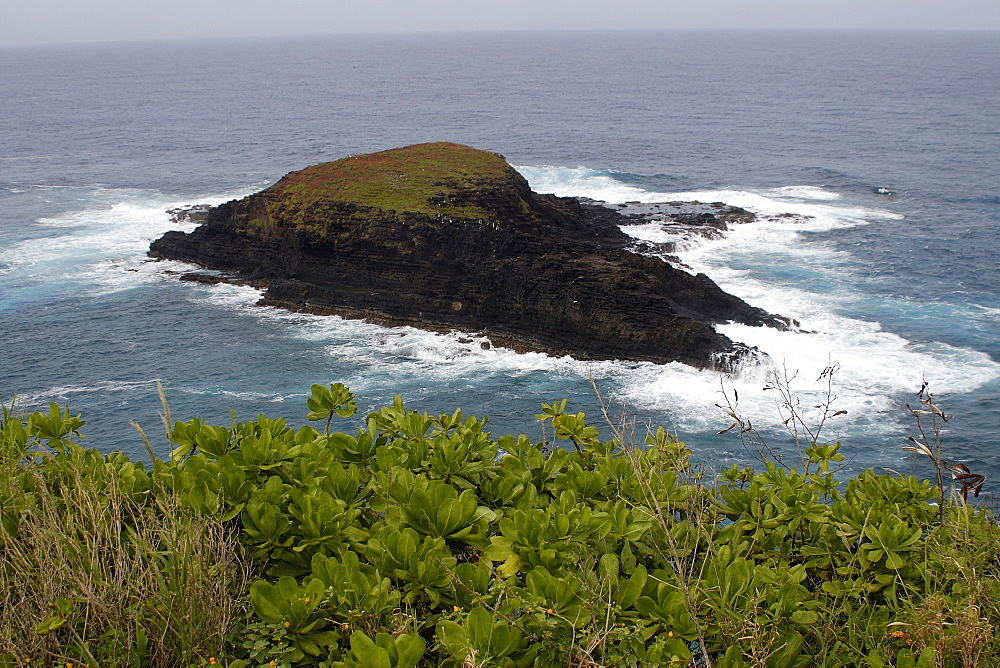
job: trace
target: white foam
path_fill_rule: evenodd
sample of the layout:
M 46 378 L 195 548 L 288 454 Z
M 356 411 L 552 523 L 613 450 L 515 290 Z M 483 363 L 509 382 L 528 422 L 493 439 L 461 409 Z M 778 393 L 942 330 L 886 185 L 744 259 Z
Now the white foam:
M 217 305 L 230 310 L 239 309 L 246 309 L 254 306 L 263 296 L 263 290 L 255 287 L 244 285 L 237 285 L 226 283 L 220 283 L 208 286 L 198 283 L 190 283 L 191 286 L 196 286 L 205 292 L 207 300 Z
M 821 187 L 806 185 L 800 185 L 798 186 L 788 186 L 771 189 L 770 193 L 774 196 L 778 197 L 814 200 L 838 200 L 842 198 L 841 193 L 832 192 Z
M 840 317 L 825 333 L 805 334 L 736 325 L 722 326 L 721 332 L 771 353 L 771 363 L 746 368 L 738 376 L 724 376 L 717 371 L 700 370 L 678 363 L 662 365 L 627 362 L 589 362 L 534 353 L 522 354 L 490 345 L 483 337 L 463 332 L 435 333 L 407 327 L 387 328 L 361 321 L 296 313 L 252 306 L 254 299 L 229 300 L 231 307 L 246 309 L 246 315 L 286 326 L 290 335 L 315 343 L 323 353 L 316 360 L 316 371 L 363 367 L 349 382 L 357 393 L 381 393 L 403 386 L 428 387 L 437 384 L 476 383 L 488 378 L 514 378 L 538 372 L 571 378 L 595 378 L 610 396 L 640 410 L 667 412 L 674 426 L 686 433 L 720 429 L 725 423 L 724 413 L 713 405 L 724 402 L 722 388 L 739 393 L 741 409 L 761 424 L 777 425 L 783 417 L 775 402 L 775 392 L 763 390 L 768 373 L 784 369 L 800 372 L 794 385 L 808 403 L 823 387 L 813 382 L 832 357 L 844 366 L 836 377 L 837 408 L 849 411 L 831 424 L 831 438 L 848 429 L 867 434 L 886 433 L 893 429 L 892 421 L 879 420 L 879 415 L 899 409 L 898 394 L 916 390 L 923 376 L 917 369 L 925 368 L 927 376 L 943 380 L 938 389 L 949 392 L 967 391 L 1000 371 L 983 355 L 953 348 L 946 350 L 920 350 L 894 334 L 883 332 L 875 325 Z M 869 356 L 881 358 L 882 364 L 872 365 Z M 279 396 L 261 396 L 267 401 L 280 401 Z M 818 326 L 818 320 L 808 320 L 804 326 Z M 803 409 L 808 419 L 814 411 L 807 406 Z M 968 375 L 970 365 L 979 371 Z
M 807 216 L 812 217 L 814 221 L 796 220 L 801 225 L 810 230 L 824 230 L 850 227 L 867 224 L 874 220 L 901 220 L 904 216 L 882 209 L 803 201 L 770 196 L 766 194 L 740 190 L 697 190 L 672 193 L 671 198 L 678 201 L 693 201 L 712 202 L 719 201 L 746 209 L 765 217 L 789 213 L 802 217 Z
M 140 381 L 126 381 L 104 380 L 85 385 L 72 385 L 52 387 L 33 393 L 19 396 L 19 400 L 29 406 L 51 401 L 65 400 L 72 395 L 81 394 L 104 394 L 121 392 L 132 393 L 138 390 L 144 390 L 156 383 L 156 379 Z
M 612 203 L 621 203 L 629 201 L 654 202 L 668 199 L 664 193 L 662 197 L 656 197 L 661 193 L 654 193 L 622 183 L 608 174 L 582 167 L 577 168 L 549 167 L 515 166 L 518 172 L 522 174 L 536 192 L 553 194 L 560 196 L 588 197 L 597 200 Z
M 675 242 L 679 236 L 675 233 L 671 233 L 664 225 L 663 222 L 655 221 L 651 221 L 643 224 L 632 224 L 619 226 L 625 233 L 639 240 L 647 241 L 653 243 L 658 243 Z
M 979 304 L 970 304 L 971 307 L 978 310 L 977 315 L 983 318 L 987 318 L 991 319 L 996 318 L 1000 318 L 1000 309 Z
M 474 333 L 455 331 L 443 333 L 422 330 L 407 326 L 386 327 L 359 320 L 344 319 L 338 316 L 321 316 L 297 313 L 269 307 L 251 307 L 252 301 L 248 297 L 238 304 L 254 317 L 288 326 L 293 336 L 322 345 L 326 355 L 334 359 L 357 361 L 363 359 L 374 365 L 391 364 L 394 368 L 433 369 L 445 376 L 456 376 L 483 370 L 501 373 L 519 373 L 536 370 L 569 372 L 577 362 L 568 357 L 552 357 L 539 353 L 518 354 L 499 346 L 493 346 L 487 337 Z M 230 304 L 237 305 L 235 298 Z
M 95 295 L 125 290 L 157 278 L 169 265 L 152 268 L 145 255 L 152 241 L 171 229 L 190 232 L 196 224 L 172 222 L 166 210 L 198 203 L 215 204 L 232 198 L 232 194 L 209 196 L 192 201 L 180 201 L 145 191 L 94 188 L 87 194 L 92 201 L 87 208 L 36 221 L 35 225 L 47 234 L 20 242 L 0 251 L 0 263 L 4 268 L 5 279 L 19 286 L 45 285 L 50 288 L 71 287 L 76 293 Z
M 550 192 L 559 196 L 585 197 L 610 203 L 638 202 L 649 203 L 676 201 L 722 202 L 747 209 L 762 216 L 773 216 L 786 213 L 812 217 L 813 221 L 796 220 L 806 229 L 821 230 L 851 227 L 882 219 L 898 220 L 904 218 L 900 214 L 877 208 L 838 205 L 825 203 L 841 199 L 842 195 L 817 186 L 800 185 L 768 189 L 757 192 L 744 190 L 722 189 L 679 191 L 651 191 L 625 184 L 614 178 L 613 173 L 601 172 L 581 167 L 577 168 L 517 166 L 517 170 L 528 180 L 533 189 L 539 192 Z
M 281 403 L 293 399 L 307 396 L 307 393 L 298 393 L 286 394 L 250 391 L 236 391 L 219 388 L 199 389 L 195 389 L 183 387 L 172 387 L 168 390 L 190 394 L 212 396 L 220 395 L 234 398 L 245 401 L 265 401 L 273 403 Z
M 313 379 L 324 374 L 345 382 L 358 394 L 393 394 L 403 387 L 413 388 L 468 384 L 470 389 L 488 378 L 508 380 L 540 373 L 553 377 L 563 376 L 575 379 L 583 377 L 610 378 L 632 365 L 613 362 L 582 362 L 567 356 L 553 357 L 539 353 L 518 353 L 492 344 L 487 338 L 475 333 L 456 331 L 443 333 L 426 331 L 407 326 L 386 327 L 359 320 L 299 313 L 277 308 L 255 306 L 260 295 L 256 289 L 225 284 L 207 285 L 193 283 L 188 285 L 203 294 L 205 299 L 227 309 L 239 311 L 238 317 L 258 319 L 270 332 L 281 331 L 281 335 L 301 340 L 314 350 Z M 268 401 L 281 401 L 298 395 L 278 396 L 267 395 L 261 397 Z M 354 369 L 349 378 L 344 375 L 346 369 Z M 536 405 L 538 399 L 531 396 L 531 406 Z
M 720 333 L 767 353 L 772 362 L 743 369 L 738 376 L 722 378 L 718 372 L 701 371 L 679 364 L 634 366 L 610 371 L 628 404 L 654 410 L 669 410 L 680 429 L 691 431 L 715 429 L 723 418 L 720 412 L 705 409 L 723 400 L 722 387 L 739 392 L 741 407 L 763 423 L 778 424 L 783 418 L 775 401 L 775 391 L 763 389 L 769 373 L 798 373 L 794 384 L 806 397 L 818 398 L 824 385 L 813 382 L 831 362 L 841 365 L 834 382 L 839 408 L 849 411 L 834 426 L 869 433 L 893 431 L 892 420 L 878 420 L 879 413 L 899 409 L 899 395 L 915 392 L 925 378 L 931 381 L 938 392 L 967 393 L 1000 376 L 1000 366 L 984 353 L 938 343 L 916 345 L 870 321 L 845 316 L 838 313 L 869 298 L 850 285 L 847 266 L 853 258 L 826 242 L 806 237 L 804 233 L 841 229 L 903 218 L 892 211 L 841 203 L 842 195 L 823 188 L 800 185 L 762 190 L 701 190 L 678 192 L 651 192 L 618 183 L 609 175 L 582 169 L 518 168 L 531 183 L 565 196 L 584 196 L 611 202 L 637 201 L 647 203 L 670 201 L 722 202 L 754 211 L 759 217 L 754 223 L 735 225 L 722 237 L 691 235 L 680 240 L 657 221 L 621 227 L 630 236 L 653 243 L 674 242 L 679 259 L 693 271 L 706 273 L 726 291 L 768 311 L 797 319 L 805 332 L 731 324 L 718 327 Z

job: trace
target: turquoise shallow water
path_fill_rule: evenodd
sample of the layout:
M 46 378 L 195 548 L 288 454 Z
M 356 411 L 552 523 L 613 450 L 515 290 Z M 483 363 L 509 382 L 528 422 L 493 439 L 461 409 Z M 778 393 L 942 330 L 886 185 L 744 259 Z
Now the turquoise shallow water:
M 17 48 L 0 50 L 0 332 L 0 393 L 34 409 L 54 399 L 85 415 L 90 444 L 142 453 L 129 419 L 158 434 L 156 379 L 164 383 L 175 414 L 228 422 L 231 408 L 240 420 L 264 412 L 302 421 L 310 383 L 344 381 L 357 392 L 362 409 L 378 407 L 398 392 L 417 409 L 490 414 L 494 429 L 541 435 L 532 418 L 540 402 L 568 396 L 576 409 L 598 415 L 590 377 L 638 420 L 665 424 L 689 441 L 707 463 L 747 459 L 738 441 L 714 433 L 726 426 L 721 391 L 738 390 L 742 408 L 761 426 L 780 421 L 762 367 L 728 378 L 675 365 L 593 364 L 484 349 L 458 335 L 444 336 L 255 308 L 251 289 L 179 283 L 180 265 L 145 261 L 149 241 L 171 228 L 166 208 L 202 202 L 216 203 L 263 188 L 290 170 L 349 154 L 432 140 L 456 141 L 504 153 L 538 191 L 615 201 L 719 200 L 753 209 L 762 219 L 714 242 L 690 245 L 681 259 L 755 305 L 798 318 L 813 334 L 787 334 L 729 326 L 726 333 L 768 352 L 774 366 L 792 371 L 810 407 L 819 370 L 836 361 L 838 405 L 848 410 L 831 431 L 858 466 L 910 466 L 898 448 L 912 429 L 904 405 L 926 378 L 955 417 L 946 436 L 952 457 L 1000 481 L 1000 282 L 995 253 L 1000 238 L 1000 36 L 995 34 L 765 33 L 647 33 L 637 32 L 324 38 Z M 789 446 L 780 429 L 768 432 L 779 448 Z

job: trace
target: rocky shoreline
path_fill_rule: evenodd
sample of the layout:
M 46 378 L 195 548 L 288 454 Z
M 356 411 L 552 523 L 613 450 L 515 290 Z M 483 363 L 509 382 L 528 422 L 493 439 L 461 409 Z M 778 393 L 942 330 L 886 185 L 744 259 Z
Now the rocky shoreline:
M 704 274 L 693 275 L 668 262 L 673 246 L 640 242 L 622 232 L 619 226 L 659 221 L 684 234 L 712 235 L 753 218 L 750 212 L 719 204 L 686 203 L 626 204 L 613 209 L 590 201 L 536 194 L 500 156 L 453 144 L 427 144 L 346 159 L 293 172 L 265 191 L 215 207 L 171 212 L 179 220 L 202 222 L 193 233 L 169 232 L 151 244 L 150 256 L 187 261 L 224 273 L 190 272 L 183 280 L 248 282 L 265 289 L 262 305 L 433 330 L 460 330 L 485 334 L 495 345 L 587 359 L 623 359 L 726 368 L 748 350 L 715 331 L 714 325 L 726 322 L 786 328 L 790 323 L 724 292 Z M 422 191 L 407 180 L 418 169 Z M 395 198 L 382 203 L 376 198 L 385 190 Z

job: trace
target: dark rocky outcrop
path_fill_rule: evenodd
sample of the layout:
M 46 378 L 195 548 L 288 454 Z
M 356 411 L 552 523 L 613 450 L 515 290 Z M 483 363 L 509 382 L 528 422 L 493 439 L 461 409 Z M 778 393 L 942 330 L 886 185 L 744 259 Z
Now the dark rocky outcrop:
M 267 285 L 262 304 L 396 325 L 484 332 L 498 345 L 589 359 L 625 359 L 712 365 L 740 348 L 712 326 L 726 321 L 782 327 L 783 321 L 726 293 L 703 274 L 692 275 L 661 260 L 628 251 L 633 241 L 617 227 L 629 220 L 610 208 L 532 192 L 525 180 L 498 155 L 453 144 L 435 143 L 352 157 L 293 172 L 265 191 L 209 209 L 203 224 L 190 234 L 170 231 L 151 245 L 150 256 L 188 261 Z

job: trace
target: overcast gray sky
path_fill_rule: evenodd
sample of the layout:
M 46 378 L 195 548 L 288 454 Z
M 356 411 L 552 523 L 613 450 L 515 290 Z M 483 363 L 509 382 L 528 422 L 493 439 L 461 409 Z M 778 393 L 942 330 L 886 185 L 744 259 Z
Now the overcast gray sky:
M 545 29 L 928 29 L 1000 29 L 1000 0 L 602 0 L 313 0 L 0 0 L 0 45 L 274 35 Z

